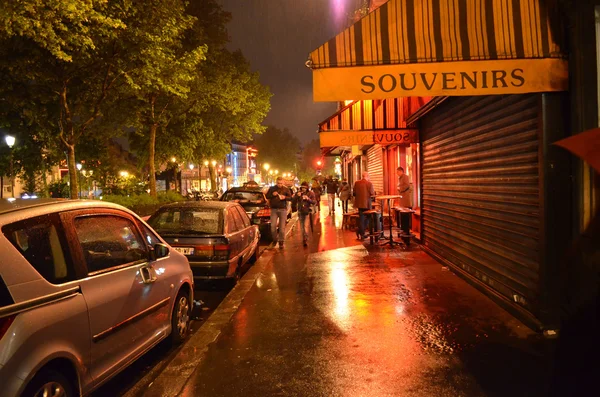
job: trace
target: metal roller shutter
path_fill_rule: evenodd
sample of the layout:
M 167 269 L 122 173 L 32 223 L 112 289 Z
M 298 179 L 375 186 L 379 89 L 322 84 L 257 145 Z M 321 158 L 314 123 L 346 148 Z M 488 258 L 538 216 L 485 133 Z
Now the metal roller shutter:
M 383 155 L 383 148 L 379 145 L 375 145 L 367 151 L 367 171 L 369 172 L 370 180 L 373 184 L 375 190 L 377 194 L 383 194 L 384 190 Z
M 483 285 L 491 292 L 505 298 L 513 304 L 534 313 L 538 304 L 541 225 L 541 201 L 539 181 L 539 132 L 540 95 L 509 95 L 501 96 L 451 98 L 423 117 L 421 126 L 423 155 L 422 168 L 422 211 L 423 227 L 422 240 L 426 248 L 436 256 Z

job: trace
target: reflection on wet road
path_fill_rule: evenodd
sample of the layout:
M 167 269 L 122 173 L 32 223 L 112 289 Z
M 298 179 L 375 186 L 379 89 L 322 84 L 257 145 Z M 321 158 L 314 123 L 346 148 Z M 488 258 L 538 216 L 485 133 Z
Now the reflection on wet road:
M 477 291 L 414 246 L 409 249 L 370 247 L 355 240 L 354 233 L 340 229 L 341 215 L 334 219 L 321 213 L 308 249 L 302 248 L 299 230 L 294 233 L 284 250 L 276 250 L 273 262 L 265 268 L 216 343 L 210 345 L 206 356 L 184 388 L 182 396 L 276 395 L 362 396 L 525 396 L 542 394 L 547 363 L 544 341 Z

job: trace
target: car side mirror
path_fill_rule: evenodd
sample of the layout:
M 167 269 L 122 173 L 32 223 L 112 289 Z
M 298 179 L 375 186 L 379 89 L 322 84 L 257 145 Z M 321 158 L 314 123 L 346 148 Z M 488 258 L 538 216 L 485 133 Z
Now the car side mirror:
M 168 256 L 169 252 L 169 249 L 167 245 L 159 243 L 156 243 L 150 250 L 150 256 L 151 260 L 155 260 Z

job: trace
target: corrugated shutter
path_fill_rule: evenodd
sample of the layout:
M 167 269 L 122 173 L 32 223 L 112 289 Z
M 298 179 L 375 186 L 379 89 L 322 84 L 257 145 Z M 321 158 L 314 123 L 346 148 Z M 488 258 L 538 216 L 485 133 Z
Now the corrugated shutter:
M 423 117 L 421 126 L 423 155 L 422 170 L 422 211 L 423 227 L 422 240 L 425 246 L 443 260 L 516 305 L 534 313 L 538 304 L 541 225 L 541 198 L 539 189 L 539 124 L 540 94 L 451 98 Z
M 383 163 L 383 148 L 379 145 L 375 145 L 367 151 L 367 171 L 369 172 L 370 180 L 373 184 L 375 190 L 377 194 L 383 194 L 384 190 Z

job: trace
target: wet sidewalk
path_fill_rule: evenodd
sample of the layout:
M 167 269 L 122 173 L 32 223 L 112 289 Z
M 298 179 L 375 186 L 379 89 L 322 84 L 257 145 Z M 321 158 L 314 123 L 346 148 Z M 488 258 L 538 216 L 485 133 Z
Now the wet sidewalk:
M 251 283 L 238 306 L 234 307 L 218 338 L 207 346 L 181 392 L 182 396 L 481 396 L 545 396 L 546 375 L 549 369 L 549 342 L 525 326 L 471 286 L 423 252 L 415 243 L 409 248 L 371 247 L 367 240 L 360 242 L 353 231 L 340 229 L 342 216 L 329 217 L 325 206 L 315 222 L 310 246 L 304 249 L 297 225 L 290 233 L 284 249 L 271 248 L 248 277 Z

